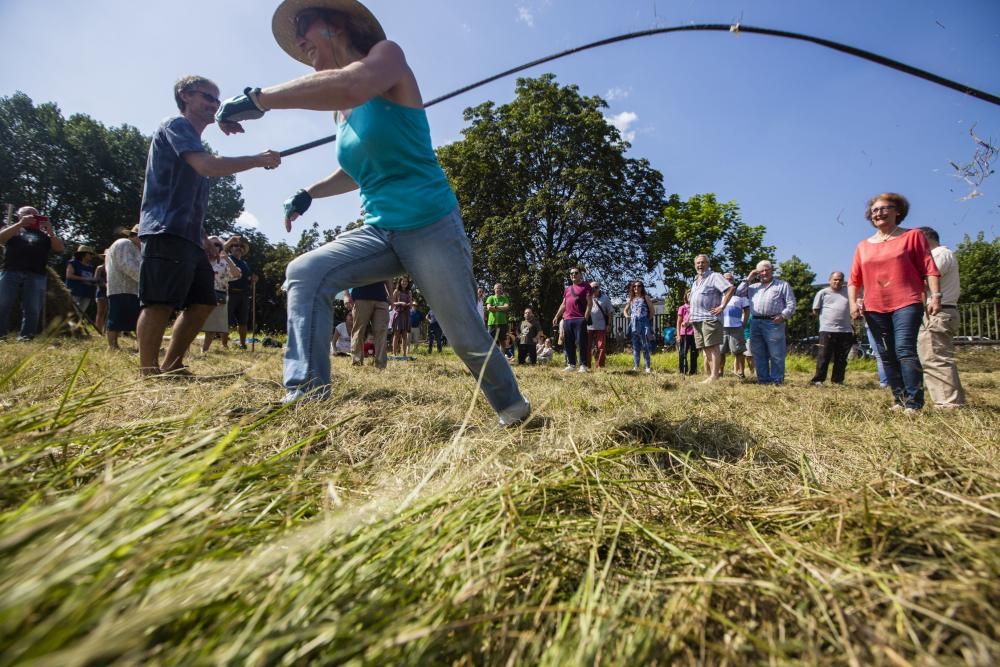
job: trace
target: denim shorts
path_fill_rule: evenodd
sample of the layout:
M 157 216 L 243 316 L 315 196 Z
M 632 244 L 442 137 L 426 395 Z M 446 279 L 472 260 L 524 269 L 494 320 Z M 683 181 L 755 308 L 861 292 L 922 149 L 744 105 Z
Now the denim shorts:
M 153 305 L 168 305 L 180 310 L 194 304 L 215 306 L 217 302 L 214 289 L 214 274 L 204 249 L 181 237 L 164 234 L 146 236 L 142 238 L 142 255 L 139 280 L 139 298 L 142 307 Z

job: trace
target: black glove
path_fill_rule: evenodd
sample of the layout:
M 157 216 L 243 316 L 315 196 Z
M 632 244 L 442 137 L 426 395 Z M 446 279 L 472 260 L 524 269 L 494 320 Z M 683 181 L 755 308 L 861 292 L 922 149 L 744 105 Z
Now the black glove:
M 225 121 L 238 122 L 260 119 L 267 110 L 259 103 L 258 98 L 261 89 L 247 87 L 242 95 L 238 95 L 222 102 L 215 116 L 217 122 Z
M 305 189 L 300 189 L 291 197 L 286 200 L 283 205 L 286 220 L 294 213 L 302 215 L 306 212 L 311 204 L 312 197 Z

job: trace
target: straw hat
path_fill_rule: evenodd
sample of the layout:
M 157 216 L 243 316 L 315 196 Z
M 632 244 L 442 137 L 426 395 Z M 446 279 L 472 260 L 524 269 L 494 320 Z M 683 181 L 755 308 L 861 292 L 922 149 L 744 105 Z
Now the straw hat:
M 94 248 L 88 245 L 79 245 L 75 253 L 75 254 L 80 255 L 78 254 L 88 253 L 93 255 L 97 255 L 97 254 Z
M 354 0 L 284 0 L 277 8 L 272 19 L 272 31 L 279 46 L 293 58 L 307 65 L 311 65 L 297 45 L 295 18 L 304 9 L 328 9 L 344 13 L 350 17 L 354 28 L 364 35 L 372 37 L 374 41 L 386 40 L 385 32 L 376 17 L 362 4 Z
M 225 252 L 229 252 L 234 245 L 240 245 L 242 248 L 245 256 L 249 251 L 249 244 L 246 239 L 239 235 L 234 235 L 227 240 L 224 245 Z

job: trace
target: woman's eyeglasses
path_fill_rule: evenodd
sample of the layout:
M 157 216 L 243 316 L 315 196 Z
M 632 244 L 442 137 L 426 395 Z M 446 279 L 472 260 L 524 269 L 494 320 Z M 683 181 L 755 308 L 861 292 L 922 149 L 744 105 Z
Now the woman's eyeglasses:
M 891 210 L 895 210 L 897 207 L 894 205 L 887 205 L 889 206 L 876 207 L 871 209 L 871 212 L 873 215 L 886 213 Z

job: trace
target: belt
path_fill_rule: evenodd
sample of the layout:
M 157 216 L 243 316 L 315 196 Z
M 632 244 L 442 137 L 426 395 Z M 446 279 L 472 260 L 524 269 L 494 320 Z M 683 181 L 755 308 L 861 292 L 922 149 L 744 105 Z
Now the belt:
M 760 314 L 756 313 L 752 313 L 752 318 L 757 319 L 770 320 L 782 314 L 780 312 L 775 314 L 769 315 Z

